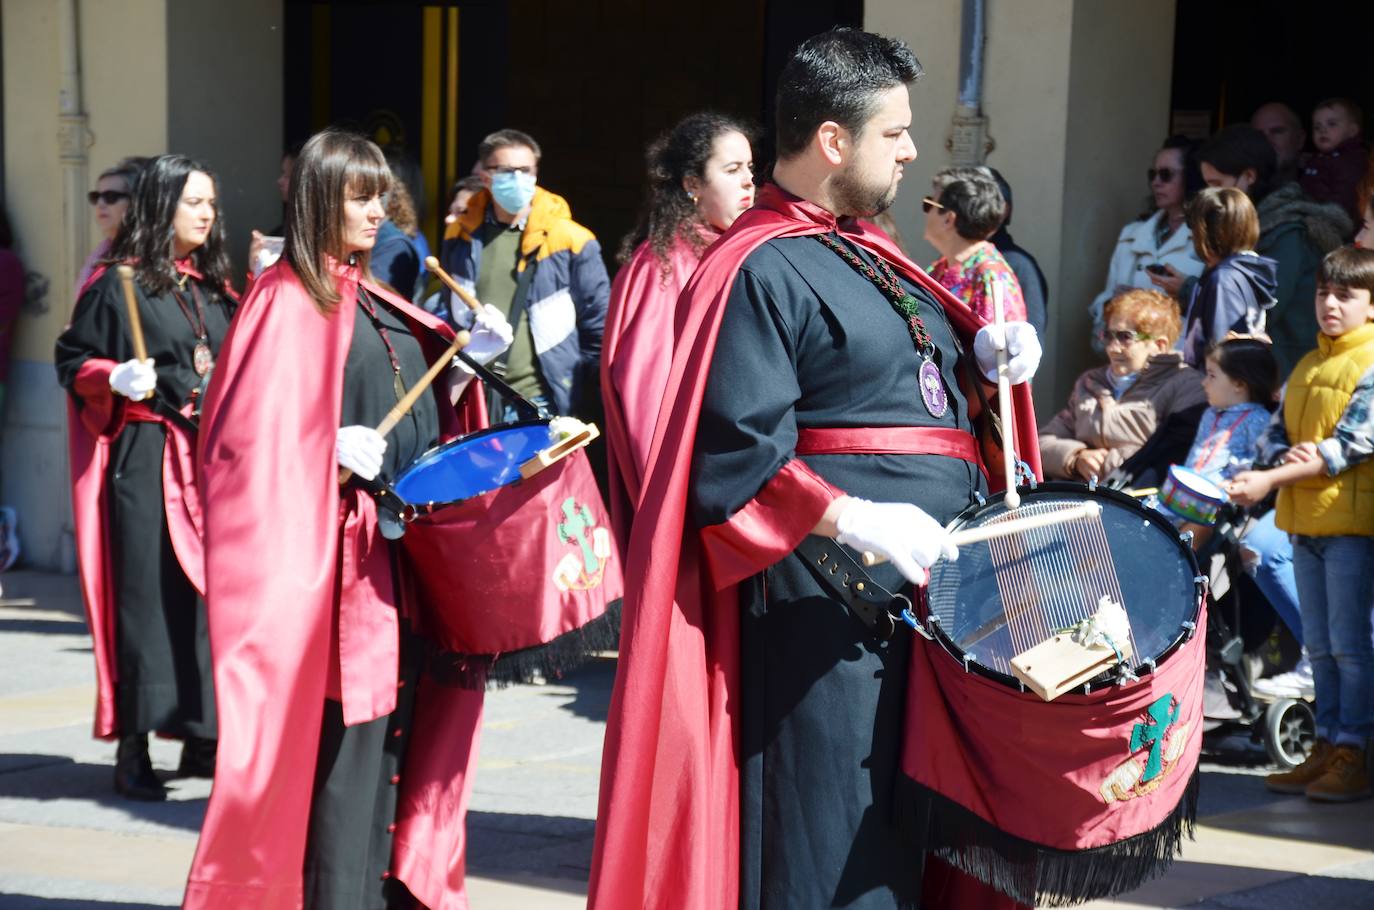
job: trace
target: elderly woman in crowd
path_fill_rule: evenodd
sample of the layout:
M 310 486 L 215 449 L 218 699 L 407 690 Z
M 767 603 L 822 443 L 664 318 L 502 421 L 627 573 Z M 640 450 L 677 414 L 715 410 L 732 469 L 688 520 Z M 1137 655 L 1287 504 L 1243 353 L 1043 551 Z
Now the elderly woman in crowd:
M 994 319 L 994 284 L 1002 284 L 1004 312 L 1007 321 L 1026 321 L 1027 312 L 1021 289 L 1015 274 L 997 249 L 988 239 L 1000 226 L 1005 215 L 1005 200 L 991 171 L 985 167 L 945 168 L 932 179 L 932 195 L 922 200 L 925 221 L 924 236 L 941 255 L 928 269 L 930 275 L 989 323 Z
M 1191 157 L 1195 142 L 1182 136 L 1168 137 L 1154 156 L 1152 165 L 1146 172 L 1151 194 L 1151 211 L 1142 218 L 1126 224 L 1121 230 L 1110 263 L 1105 286 L 1090 305 L 1094 331 L 1099 339 L 1104 326 L 1104 308 L 1112 297 L 1128 288 L 1154 289 L 1150 275 L 1169 269 L 1182 277 L 1197 277 L 1204 269 L 1204 264 L 1195 253 L 1185 214 L 1186 203 L 1202 186 L 1201 177 Z
M 1104 341 L 1109 364 L 1086 371 L 1075 382 L 1066 407 L 1042 428 L 1039 439 L 1044 472 L 1048 478 L 1089 480 L 1093 477 L 1105 478 L 1145 444 L 1159 427 L 1181 411 L 1195 410 L 1199 415 L 1207 402 L 1199 373 L 1186 365 L 1174 347 L 1181 331 L 1177 302 L 1160 292 L 1132 288 L 1117 295 L 1106 305 Z

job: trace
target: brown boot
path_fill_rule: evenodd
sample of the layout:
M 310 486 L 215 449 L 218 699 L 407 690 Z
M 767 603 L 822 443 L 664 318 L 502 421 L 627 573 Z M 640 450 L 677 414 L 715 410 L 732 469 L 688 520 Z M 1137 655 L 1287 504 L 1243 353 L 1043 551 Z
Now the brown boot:
M 1355 746 L 1336 746 L 1323 774 L 1307 786 L 1305 792 L 1309 799 L 1322 802 L 1348 802 L 1369 798 L 1374 793 L 1371 789 L 1364 750 Z
M 1268 775 L 1265 779 L 1265 785 L 1272 792 L 1297 795 L 1304 794 L 1309 784 L 1321 777 L 1335 750 L 1332 744 L 1324 739 L 1317 739 L 1304 762 L 1296 768 Z

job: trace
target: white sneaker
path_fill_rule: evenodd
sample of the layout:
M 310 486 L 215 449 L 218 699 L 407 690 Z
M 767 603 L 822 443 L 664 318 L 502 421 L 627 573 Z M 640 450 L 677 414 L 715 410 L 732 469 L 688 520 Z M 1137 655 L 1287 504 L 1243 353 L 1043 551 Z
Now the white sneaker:
M 1304 652 L 1294 670 L 1265 679 L 1256 680 L 1252 685 L 1252 691 L 1258 695 L 1273 698 L 1313 698 L 1315 694 L 1311 664 Z

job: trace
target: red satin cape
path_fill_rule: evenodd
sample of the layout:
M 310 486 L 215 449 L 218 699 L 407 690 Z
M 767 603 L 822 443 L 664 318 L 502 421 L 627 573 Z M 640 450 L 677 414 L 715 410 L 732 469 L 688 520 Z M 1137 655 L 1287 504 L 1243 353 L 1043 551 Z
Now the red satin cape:
M 699 262 L 701 252 L 686 238 L 677 236 L 668 251 L 669 273 L 664 274 L 663 263 L 647 240 L 637 247 L 631 259 L 618 271 L 612 284 L 603 340 L 601 367 L 608 463 L 608 489 L 613 527 L 622 552 L 628 543 L 631 523 L 641 492 L 658 411 L 662 403 L 671 365 L 674 319 L 679 296 Z M 703 239 L 712 240 L 718 235 L 703 231 Z
M 387 542 L 377 533 L 375 503 L 352 486 L 340 489 L 334 451 L 342 404 L 342 384 L 360 284 L 404 316 L 432 361 L 453 333 L 443 322 L 362 278 L 355 267 L 334 266 L 334 281 L 343 303 L 330 317 L 321 314 L 289 265 L 281 260 L 257 278 L 230 327 L 202 411 L 199 472 L 205 503 L 207 597 L 220 732 L 216 777 L 183 903 L 186 908 L 294 910 L 302 905 L 302 873 L 324 698 L 341 699 L 348 725 L 381 717 L 394 709 L 398 679 L 398 614 Z M 480 395 L 469 388 L 460 417 L 438 385 L 441 431 L 448 437 L 481 422 Z M 449 749 L 448 776 L 462 778 L 468 753 Z M 418 729 L 409 749 L 424 753 L 431 747 Z
M 664 401 L 656 422 L 643 495 L 631 534 L 619 664 L 607 726 L 589 901 L 594 910 L 637 908 L 708 910 L 739 906 L 739 686 L 738 593 L 733 584 L 717 591 L 707 568 L 701 536 L 688 530 L 685 519 L 690 467 L 700 409 L 719 326 L 735 275 L 750 252 L 771 239 L 835 231 L 882 258 L 938 298 L 968 350 L 981 320 L 907 258 L 885 234 L 860 221 L 841 218 L 768 184 L 755 202 L 704 256 L 677 305 L 676 340 Z M 1029 387 L 1013 387 L 1022 457 L 1039 473 L 1037 438 Z M 798 539 L 808 533 L 816 518 L 803 510 L 791 532 Z M 985 464 L 1000 464 L 1000 456 L 984 433 Z

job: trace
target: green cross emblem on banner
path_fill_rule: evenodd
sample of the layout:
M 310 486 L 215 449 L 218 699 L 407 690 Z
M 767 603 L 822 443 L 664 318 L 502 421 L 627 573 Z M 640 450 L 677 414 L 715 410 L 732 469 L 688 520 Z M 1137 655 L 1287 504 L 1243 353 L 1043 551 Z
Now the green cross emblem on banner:
M 579 506 L 573 497 L 569 497 L 560 505 L 564 520 L 557 525 L 559 540 L 564 543 L 576 542 L 581 550 L 586 575 L 595 576 L 600 567 L 600 563 L 587 533 L 595 528 L 590 510 L 584 505 Z
M 1178 720 L 1182 707 L 1174 704 L 1174 699 L 1171 693 L 1163 696 L 1154 702 L 1147 710 L 1147 721 L 1135 724 L 1132 730 L 1129 749 L 1134 753 L 1148 746 L 1150 750 L 1146 765 L 1140 783 L 1148 782 L 1159 775 L 1162 769 L 1162 756 L 1164 737 L 1168 729 Z

